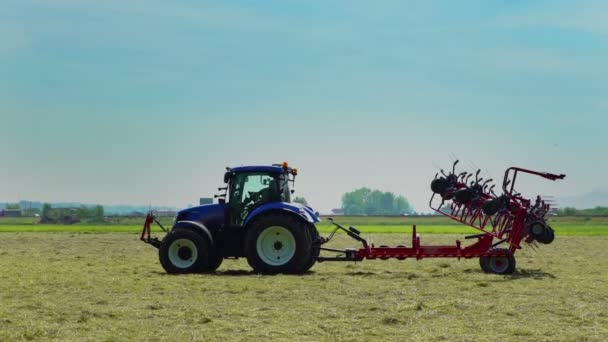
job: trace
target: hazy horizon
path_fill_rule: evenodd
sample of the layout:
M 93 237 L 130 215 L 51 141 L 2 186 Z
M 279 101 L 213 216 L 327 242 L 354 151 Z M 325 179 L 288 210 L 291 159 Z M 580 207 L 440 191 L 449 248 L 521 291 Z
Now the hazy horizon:
M 428 211 L 429 185 L 439 166 L 449 170 L 452 154 L 460 158 L 469 171 L 478 166 L 499 183 L 506 168 L 512 165 L 568 175 L 563 182 L 526 179 L 519 189 L 566 198 L 608 187 L 605 131 L 608 126 L 608 81 L 608 3 L 599 1 L 539 1 L 403 2 L 272 1 L 240 3 L 203 2 L 41 1 L 7 1 L 0 16 L 0 142 L 3 157 L 0 169 L 0 200 L 13 201 L 21 199 L 109 204 L 126 203 L 181 207 L 198 203 L 198 197 L 211 197 L 221 184 L 225 166 L 287 162 L 300 169 L 295 191 L 322 213 L 339 206 L 341 194 L 364 186 L 405 195 L 419 212 Z
M 554 208 L 572 207 L 579 209 L 591 209 L 600 206 L 607 206 L 608 200 L 608 188 L 598 188 L 591 191 L 568 197 L 553 199 L 555 198 L 548 199 L 555 202 Z M 101 205 L 105 207 L 132 207 L 136 208 L 143 207 L 149 207 L 154 210 L 163 210 L 169 208 L 180 210 L 180 209 L 199 205 L 198 201 L 193 201 L 182 206 L 168 205 L 158 205 L 154 203 L 113 203 L 91 202 L 65 201 L 41 201 L 34 199 L 22 199 L 15 201 L 6 201 L 0 198 L 0 205 L 22 202 L 60 204 L 75 204 L 91 206 L 96 205 Z M 416 210 L 416 214 L 429 214 L 433 211 L 428 206 Z M 337 209 L 341 208 L 341 201 L 334 207 L 320 211 L 321 214 L 332 214 L 331 209 Z M 429 193 L 429 199 L 432 194 Z M 294 197 L 299 195 L 296 193 Z M 213 203 L 217 203 L 216 199 Z

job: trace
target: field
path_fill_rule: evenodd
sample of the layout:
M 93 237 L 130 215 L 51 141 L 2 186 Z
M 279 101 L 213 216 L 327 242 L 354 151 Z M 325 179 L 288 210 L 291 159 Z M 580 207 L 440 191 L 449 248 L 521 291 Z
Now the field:
M 345 226 L 353 225 L 366 233 L 411 233 L 412 225 L 416 224 L 419 233 L 452 234 L 473 234 L 479 231 L 442 217 L 336 217 L 336 221 Z M 111 224 L 91 225 L 86 224 L 66 225 L 47 225 L 37 224 L 37 219 L 31 218 L 0 218 L 0 232 L 81 232 L 96 233 L 141 232 L 143 218 L 130 218 L 118 220 Z M 555 228 L 558 235 L 565 236 L 571 235 L 580 236 L 608 236 L 608 217 L 556 217 L 551 220 L 551 225 Z M 320 231 L 326 233 L 331 231 L 332 227 L 328 220 L 324 219 L 318 226 Z M 171 227 L 171 218 L 162 218 L 161 223 L 166 226 Z M 155 232 L 161 232 L 160 228 L 154 226 Z
M 430 259 L 421 261 L 366 261 L 359 263 L 324 263 L 315 265 L 310 273 L 303 276 L 260 276 L 252 274 L 245 260 L 227 260 L 214 275 L 169 276 L 165 274 L 159 264 L 156 250 L 140 242 L 137 234 L 111 232 L 113 227 L 133 232 L 138 226 L 79 226 L 63 227 L 64 232 L 45 233 L 26 231 L 41 225 L 7 224 L 0 226 L 5 232 L 0 234 L 0 340 L 89 340 L 93 341 L 162 340 L 369 340 L 421 340 L 498 341 L 526 340 L 608 341 L 608 257 L 606 225 L 602 219 L 581 222 L 564 220 L 556 225 L 558 236 L 553 244 L 534 251 L 528 248 L 517 254 L 518 270 L 513 276 L 488 275 L 481 272 L 477 260 Z M 401 227 L 390 219 L 367 218 L 363 225 L 345 218 L 346 224 L 355 224 L 371 232 L 388 227 Z M 374 242 L 394 245 L 409 240 L 409 235 L 373 233 L 369 235 Z M 452 243 L 463 235 L 443 234 L 423 235 L 423 243 Z M 340 234 L 336 243 L 340 246 L 354 246 L 353 241 Z M 425 223 L 442 231 L 460 228 L 439 222 L 435 225 Z M 81 227 L 80 232 L 65 232 L 72 227 Z M 105 234 L 90 234 L 104 230 Z

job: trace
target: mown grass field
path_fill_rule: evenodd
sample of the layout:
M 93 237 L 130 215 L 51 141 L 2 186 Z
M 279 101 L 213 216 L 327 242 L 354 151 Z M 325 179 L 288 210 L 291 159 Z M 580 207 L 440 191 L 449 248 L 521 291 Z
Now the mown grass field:
M 302 276 L 259 276 L 250 273 L 247 263 L 243 259 L 225 261 L 215 275 L 166 276 L 159 264 L 156 250 L 138 241 L 138 234 L 118 233 L 99 234 L 22 232 L 0 234 L 0 340 L 119 341 L 144 340 L 154 341 L 279 340 L 311 340 L 452 341 L 529 341 L 552 340 L 579 341 L 608 341 L 608 236 L 570 236 L 557 238 L 555 242 L 536 251 L 525 249 L 517 254 L 518 272 L 511 276 L 488 275 L 481 272 L 477 260 L 431 259 L 419 261 L 366 261 L 359 263 L 325 263 L 315 265 L 309 274 Z M 370 239 L 377 243 L 397 244 L 401 242 L 400 234 L 371 234 Z M 424 237 L 424 243 L 452 243 L 459 235 L 432 234 Z M 350 246 L 354 243 L 341 234 L 336 243 L 340 246 Z
M 368 233 L 400 233 L 409 234 L 412 230 L 412 226 L 416 223 L 418 232 L 422 233 L 449 234 L 473 234 L 478 231 L 443 217 L 336 217 L 336 221 L 345 226 L 355 226 L 363 232 Z M 140 232 L 142 227 L 143 218 L 130 218 L 117 221 L 113 224 L 98 224 L 54 225 L 38 224 L 36 219 L 28 218 L 0 218 L 0 232 L 86 232 L 95 233 L 128 232 Z M 556 230 L 557 236 L 608 236 L 608 217 L 557 217 L 551 219 L 551 224 Z M 317 226 L 322 233 L 327 233 L 331 231 L 333 226 L 325 219 Z M 167 227 L 171 227 L 171 218 L 162 218 L 161 223 Z M 161 232 L 160 228 L 154 226 L 155 232 Z

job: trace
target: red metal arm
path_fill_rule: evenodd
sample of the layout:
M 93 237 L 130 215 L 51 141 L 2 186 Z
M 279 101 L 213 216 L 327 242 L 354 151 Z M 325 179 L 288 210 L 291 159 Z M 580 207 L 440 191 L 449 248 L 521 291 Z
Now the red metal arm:
M 516 167 L 510 167 L 505 171 L 505 175 L 503 181 L 503 189 L 505 193 L 512 194 L 517 176 L 518 172 L 521 172 L 539 176 L 552 181 L 564 179 L 567 176 L 564 174 L 559 174 L 559 175 L 546 172 L 540 172 L 522 168 Z M 513 178 L 510 183 L 511 189 L 507 191 L 507 187 L 509 184 L 509 176 L 511 171 L 514 171 Z

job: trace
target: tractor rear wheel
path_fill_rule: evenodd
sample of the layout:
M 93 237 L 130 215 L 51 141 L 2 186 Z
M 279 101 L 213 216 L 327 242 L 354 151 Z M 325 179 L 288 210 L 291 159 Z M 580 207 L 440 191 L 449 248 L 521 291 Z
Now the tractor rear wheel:
M 312 248 L 311 237 L 308 231 L 308 224 L 290 214 L 276 213 L 270 213 L 255 220 L 248 229 L 245 241 L 245 254 L 250 265 L 256 273 L 268 274 L 287 273 L 304 273 L 309 264 L 311 268 Z
M 193 231 L 185 229 L 174 229 L 165 236 L 161 243 L 159 250 L 159 256 L 160 262 L 167 273 L 174 274 L 197 273 L 205 270 L 209 265 L 209 242 L 204 237 Z
M 303 265 L 302 269 L 297 272 L 299 273 L 305 273 L 313 267 L 317 260 L 320 254 L 321 244 L 321 238 L 318 231 L 314 225 L 310 224 L 308 229 L 310 239 L 311 247 L 311 251 L 309 260 Z

